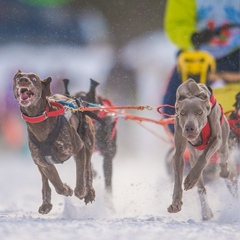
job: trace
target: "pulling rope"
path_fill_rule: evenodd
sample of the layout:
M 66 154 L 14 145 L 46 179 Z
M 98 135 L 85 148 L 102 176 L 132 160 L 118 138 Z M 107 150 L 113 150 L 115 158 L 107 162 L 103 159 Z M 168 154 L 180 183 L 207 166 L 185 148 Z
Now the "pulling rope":
M 107 107 L 87 107 L 81 106 L 81 107 L 74 109 L 72 109 L 72 112 L 76 112 L 78 111 L 82 112 L 87 111 L 104 111 L 111 112 L 117 110 L 142 110 L 146 109 L 149 110 L 153 110 L 153 108 L 149 106 L 123 106 Z
M 87 103 L 89 107 L 82 106 L 78 108 L 73 109 L 72 107 L 71 111 L 73 112 L 82 111 L 80 112 L 89 111 L 102 111 L 114 114 L 116 118 L 122 117 L 126 120 L 132 120 L 136 121 L 139 125 L 143 127 L 157 137 L 166 142 L 170 144 L 173 144 L 173 137 L 172 133 L 168 129 L 167 125 L 171 124 L 175 124 L 174 123 L 175 116 L 173 115 L 166 114 L 161 111 L 161 108 L 166 107 L 176 108 L 174 106 L 168 105 L 162 105 L 156 108 L 146 105 L 148 106 L 119 106 L 107 107 L 101 106 L 97 104 Z M 155 109 L 161 114 L 168 117 L 169 118 L 164 118 L 159 120 L 155 120 L 150 118 L 142 117 L 131 114 L 124 112 L 120 112 L 116 110 L 141 110 L 139 111 L 145 110 L 145 109 L 150 111 L 151 110 Z M 156 123 L 154 124 L 162 125 L 167 135 L 169 136 L 170 140 L 165 138 L 143 125 L 142 122 L 147 122 Z

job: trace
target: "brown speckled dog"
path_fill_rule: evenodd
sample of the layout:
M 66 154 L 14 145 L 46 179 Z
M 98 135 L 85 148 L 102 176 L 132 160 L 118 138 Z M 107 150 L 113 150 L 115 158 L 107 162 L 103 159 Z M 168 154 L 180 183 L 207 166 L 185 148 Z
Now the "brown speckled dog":
M 70 196 L 74 193 L 70 187 L 62 182 L 54 165 L 57 163 L 62 163 L 72 156 L 76 159 L 76 186 L 74 192 L 75 196 L 80 199 L 84 199 L 86 204 L 93 201 L 95 197 L 95 192 L 92 185 L 92 181 L 91 158 L 94 147 L 94 129 L 91 119 L 83 113 L 72 113 L 67 106 L 62 105 L 62 102 L 70 102 L 78 108 L 77 102 L 70 98 L 59 94 L 52 95 L 50 89 L 51 77 L 42 80 L 35 73 L 23 73 L 20 69 L 14 77 L 13 87 L 14 97 L 18 100 L 23 118 L 27 124 L 29 147 L 34 163 L 37 165 L 42 177 L 42 204 L 39 209 L 39 213 L 46 214 L 50 212 L 52 208 L 51 199 L 51 190 L 49 184 L 49 180 L 54 187 L 57 193 L 66 196 Z

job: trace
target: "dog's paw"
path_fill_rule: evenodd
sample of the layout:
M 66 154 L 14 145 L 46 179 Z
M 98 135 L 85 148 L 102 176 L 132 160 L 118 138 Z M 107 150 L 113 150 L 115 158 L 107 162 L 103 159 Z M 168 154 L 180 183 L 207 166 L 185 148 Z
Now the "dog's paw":
M 182 210 L 181 209 L 181 208 L 183 204 L 181 201 L 179 203 L 175 204 L 174 203 L 169 206 L 168 208 L 168 212 L 171 213 L 176 213 Z
M 84 199 L 85 204 L 88 204 L 89 202 L 93 203 L 91 202 L 95 200 L 95 190 L 93 188 L 89 188 L 91 189 L 88 189 L 88 194 Z
M 66 184 L 64 184 L 64 190 L 62 194 L 62 195 L 67 196 L 72 196 L 73 194 L 73 190 Z
M 224 180 L 229 191 L 234 198 L 238 199 L 239 195 L 238 197 L 238 183 L 235 179 L 235 182 L 234 180 L 224 179 Z
M 210 208 L 209 207 L 203 211 L 202 209 L 202 220 L 205 221 L 211 220 L 214 216 Z
M 75 196 L 81 200 L 85 198 L 88 194 L 88 190 L 85 186 L 82 191 L 76 188 L 75 187 L 74 194 Z
M 48 203 L 49 204 L 42 204 L 39 208 L 38 212 L 42 214 L 47 214 L 51 211 L 52 207 L 52 204 Z
M 229 171 L 225 168 L 223 169 L 221 169 L 220 174 L 219 172 L 220 177 L 224 178 L 228 178 L 229 176 Z
M 191 176 L 193 175 L 189 174 L 186 178 L 184 182 L 184 190 L 189 190 L 193 188 L 197 182 L 199 178 L 195 178 Z

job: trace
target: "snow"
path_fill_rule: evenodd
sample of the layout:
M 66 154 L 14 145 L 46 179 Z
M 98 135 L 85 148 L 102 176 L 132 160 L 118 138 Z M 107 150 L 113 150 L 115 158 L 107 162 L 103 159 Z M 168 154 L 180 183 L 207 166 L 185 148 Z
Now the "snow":
M 191 240 L 215 239 L 220 240 L 230 239 L 235 240 L 240 239 L 240 207 L 239 200 L 234 200 L 228 192 L 222 179 L 218 179 L 206 186 L 209 202 L 215 217 L 206 223 L 201 220 L 200 206 L 196 188 L 189 191 L 184 191 L 182 212 L 174 214 L 167 213 L 167 208 L 171 203 L 173 187 L 171 179 L 167 174 L 164 159 L 170 146 L 131 120 L 120 119 L 118 126 L 118 153 L 114 160 L 113 187 L 113 195 L 112 199 L 104 193 L 102 166 L 102 158 L 98 153 L 94 153 L 92 163 L 98 174 L 94 181 L 94 187 L 96 191 L 96 201 L 87 205 L 75 197 L 66 197 L 58 195 L 52 187 L 52 198 L 53 210 L 47 215 L 38 214 L 38 209 L 41 204 L 41 179 L 37 168 L 32 161 L 28 150 L 22 151 L 7 150 L 1 146 L 0 190 L 0 240 L 33 239 L 40 240 L 44 239 L 59 240 L 63 239 L 106 240 L 126 240 L 130 239 L 149 240 L 159 239 L 166 240 L 178 239 Z M 1 51 L 1 78 L 10 79 L 18 68 L 28 71 L 40 72 L 42 78 L 54 74 L 60 78 L 71 73 L 70 79 L 75 79 L 79 76 L 87 81 L 76 81 L 83 89 L 88 88 L 88 80 L 93 72 L 97 80 L 104 81 L 110 68 L 110 63 L 114 57 L 112 48 L 98 49 L 67 49 L 62 47 L 34 49 L 34 53 L 26 46 L 5 46 Z M 126 52 L 133 56 L 143 48 L 143 54 L 148 54 L 145 61 L 135 62 L 142 57 L 133 57 L 132 61 L 140 79 L 150 75 L 152 85 L 139 82 L 138 89 L 139 104 L 149 104 L 146 100 L 150 98 L 150 104 L 159 105 L 159 94 L 163 94 L 166 78 L 172 65 L 172 59 L 164 61 L 167 54 L 173 54 L 174 48 L 166 44 L 162 56 L 160 53 L 161 49 L 156 50 L 157 45 L 166 41 L 161 37 L 157 42 L 155 34 L 151 40 L 151 50 L 146 51 L 147 45 L 144 40 L 135 41 L 126 47 Z M 74 188 L 75 182 L 75 161 L 71 159 L 62 165 L 56 166 L 63 181 Z M 166 137 L 164 130 L 161 126 L 150 123 L 147 126 L 157 133 Z M 159 113 L 145 111 L 140 114 L 146 117 L 159 119 Z M 1 96 L 9 81 L 1 81 Z M 162 74 L 159 79 L 159 66 L 164 62 Z M 130 51 L 131 44 L 139 47 Z M 154 69 L 152 63 L 159 59 Z M 23 55 L 24 51 L 24 61 L 18 57 Z M 58 65 L 54 59 L 61 59 Z M 166 62 L 170 62 L 168 70 Z M 36 54 L 38 61 L 34 62 Z M 148 36 L 144 36 L 145 41 Z M 61 76 L 56 75 L 61 72 Z
M 0 239 L 16 240 L 20 235 L 22 239 L 75 239 L 80 238 L 88 240 L 103 239 L 117 239 L 121 240 L 130 239 L 193 239 L 197 240 L 208 239 L 240 239 L 240 232 L 239 201 L 232 199 L 221 178 L 207 186 L 209 202 L 215 216 L 213 220 L 206 222 L 201 221 L 200 208 L 196 189 L 184 193 L 183 200 L 184 204 L 181 212 L 174 214 L 167 213 L 167 208 L 171 202 L 171 198 L 173 186 L 171 181 L 165 170 L 164 157 L 167 146 L 133 122 L 127 122 L 133 130 L 143 135 L 156 146 L 141 145 L 142 149 L 127 156 L 125 149 L 120 149 L 114 161 L 113 198 L 111 202 L 104 192 L 101 155 L 94 153 L 93 160 L 93 165 L 98 174 L 94 181 L 94 185 L 96 192 L 96 201 L 87 205 L 75 197 L 64 197 L 57 194 L 52 187 L 52 196 L 53 210 L 47 215 L 40 215 L 37 210 L 41 203 L 41 185 L 40 174 L 28 154 L 23 155 L 12 153 L 5 153 L 1 161 L 0 176 L 1 191 L 0 200 Z M 62 165 L 56 165 L 62 180 L 74 188 L 75 178 L 75 160 L 71 159 Z M 164 134 L 158 125 L 152 128 Z M 139 144 L 136 139 L 139 135 L 133 137 L 134 143 Z M 152 154 L 146 154 L 148 148 Z M 155 149 L 159 145 L 158 151 Z

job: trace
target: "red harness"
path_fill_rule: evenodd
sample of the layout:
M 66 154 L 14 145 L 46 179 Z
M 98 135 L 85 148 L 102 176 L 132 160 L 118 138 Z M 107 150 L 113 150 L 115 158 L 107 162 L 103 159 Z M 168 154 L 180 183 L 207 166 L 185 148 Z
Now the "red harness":
M 190 143 L 193 146 L 198 150 L 204 150 L 206 147 L 209 141 L 209 139 L 211 135 L 211 128 L 209 123 L 209 119 L 206 124 L 203 128 L 201 132 L 202 143 L 199 145 L 194 145 Z M 212 104 L 212 108 L 211 106 L 212 110 L 215 106 L 217 101 L 213 93 L 211 93 L 210 101 Z M 220 104 L 221 109 L 221 113 L 220 124 L 222 124 L 223 123 L 224 115 L 222 106 Z
M 110 99 L 105 99 L 101 97 L 99 97 L 104 107 L 115 107 L 115 106 L 112 101 L 108 100 Z M 113 140 L 114 136 L 115 138 L 116 132 L 116 124 L 118 120 L 118 118 L 115 118 L 114 120 L 114 124 L 111 135 L 109 139 L 112 140 Z M 98 113 L 98 117 L 101 118 L 103 118 L 107 116 L 108 112 L 104 111 L 99 111 Z
M 240 130 L 238 126 L 236 125 L 240 124 L 240 117 L 236 112 L 236 118 L 234 119 L 228 119 L 228 120 L 231 130 L 239 136 L 240 136 Z
M 21 112 L 22 117 L 26 122 L 33 123 L 37 123 L 45 121 L 48 117 L 53 117 L 57 116 L 62 115 L 65 113 L 65 109 L 64 109 L 63 105 L 57 102 L 48 102 L 45 112 L 41 115 L 35 117 L 31 117 L 27 116 L 22 113 Z M 49 107 L 51 107 L 51 106 L 55 107 L 57 110 L 50 111 Z

